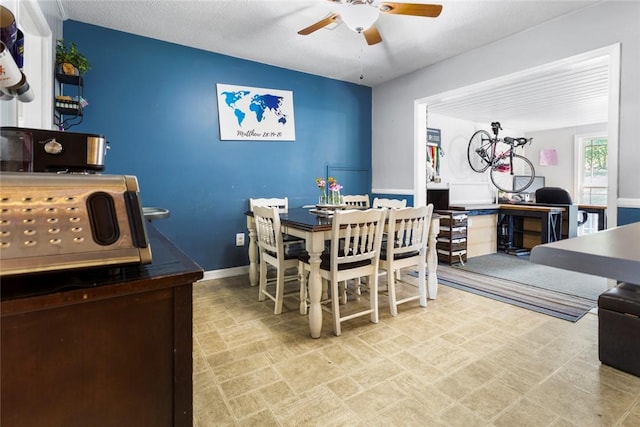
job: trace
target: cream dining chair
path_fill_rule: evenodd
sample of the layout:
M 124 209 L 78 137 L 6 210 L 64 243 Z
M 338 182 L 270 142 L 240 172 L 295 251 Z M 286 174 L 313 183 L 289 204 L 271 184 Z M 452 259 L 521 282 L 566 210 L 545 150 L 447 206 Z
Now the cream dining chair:
M 288 200 L 287 196 L 282 198 L 249 198 L 249 209 L 253 212 L 255 206 L 277 207 L 278 213 L 282 214 L 284 213 L 288 213 Z
M 382 207 L 399 209 L 400 208 L 405 208 L 407 203 L 406 199 L 397 199 L 379 198 L 375 197 L 372 206 L 374 208 L 382 208 Z
M 399 305 L 410 301 L 419 300 L 421 307 L 427 307 L 426 266 L 426 255 L 429 229 L 434 206 L 430 203 L 428 206 L 389 210 L 387 226 L 387 237 L 380 256 L 380 272 L 386 272 L 387 280 L 387 289 L 391 316 L 397 316 Z M 409 267 L 417 267 L 418 273 L 418 279 L 417 294 L 415 283 L 401 278 L 400 270 Z M 402 285 L 402 296 L 400 294 L 398 285 Z
M 332 313 L 334 335 L 341 336 L 341 323 L 359 316 L 370 315 L 371 323 L 378 323 L 378 270 L 382 236 L 386 217 L 386 209 L 369 209 L 367 210 L 354 210 L 336 211 L 332 220 L 330 251 L 321 255 L 320 274 L 323 284 L 330 283 L 330 299 L 324 303 L 330 303 L 330 309 L 323 304 L 322 309 Z M 341 314 L 341 302 L 346 303 L 342 297 L 344 290 L 340 287 L 349 280 L 368 276 L 369 292 L 369 305 L 365 308 L 360 300 L 354 301 L 355 307 L 344 306 L 345 310 L 351 308 L 348 313 Z M 301 289 L 306 289 L 306 274 L 310 271 L 309 258 L 307 254 L 300 257 Z
M 299 265 L 298 258 L 305 252 L 291 252 L 285 251 L 279 213 L 277 207 L 254 206 L 254 217 L 260 258 L 259 277 L 259 301 L 264 301 L 267 297 L 275 302 L 274 314 L 281 314 L 284 296 L 294 295 L 293 291 L 285 294 L 285 282 L 299 280 L 298 274 L 286 276 L 286 269 L 298 269 Z M 300 309 L 302 314 L 306 314 L 306 291 L 299 286 L 295 293 L 299 295 L 300 301 Z M 267 280 L 267 270 L 269 264 L 276 269 L 276 278 L 271 282 Z M 270 285 L 275 285 L 275 289 L 271 289 Z
M 282 198 L 249 198 L 249 207 L 251 212 L 254 212 L 254 208 L 257 206 L 270 207 L 276 207 L 279 214 L 284 214 L 288 213 L 289 206 L 287 196 Z M 284 234 L 283 239 L 286 250 L 295 250 L 302 249 L 297 247 L 297 246 L 304 246 L 305 242 L 303 239 L 286 234 Z M 293 245 L 296 246 L 294 249 Z
M 346 195 L 342 196 L 343 202 L 348 206 L 358 208 L 370 208 L 370 202 L 368 194 L 363 195 Z

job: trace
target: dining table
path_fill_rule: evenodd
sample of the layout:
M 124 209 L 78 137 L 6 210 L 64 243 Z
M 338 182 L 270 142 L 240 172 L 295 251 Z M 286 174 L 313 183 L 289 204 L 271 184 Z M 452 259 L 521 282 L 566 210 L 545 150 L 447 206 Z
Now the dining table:
M 331 240 L 332 216 L 329 211 L 306 208 L 290 208 L 288 212 L 280 214 L 281 229 L 283 233 L 305 239 L 305 248 L 309 255 L 310 273 L 308 281 L 308 291 L 309 305 L 308 316 L 311 338 L 317 338 L 321 337 L 322 321 L 322 310 L 321 306 L 322 290 L 322 283 L 320 273 L 321 254 L 325 249 L 325 241 Z M 433 213 L 429 230 L 427 256 L 427 290 L 429 299 L 436 299 L 438 290 L 437 267 L 438 262 L 436 248 L 437 238 L 440 228 L 439 215 Z M 249 238 L 249 278 L 251 286 L 257 286 L 259 279 L 258 250 L 256 228 L 252 212 L 248 211 L 246 215 Z

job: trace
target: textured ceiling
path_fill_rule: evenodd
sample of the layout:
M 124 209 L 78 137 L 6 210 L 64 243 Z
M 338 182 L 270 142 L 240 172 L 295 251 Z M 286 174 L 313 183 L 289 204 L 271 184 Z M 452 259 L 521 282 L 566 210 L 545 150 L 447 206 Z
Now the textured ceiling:
M 384 42 L 371 46 L 367 45 L 363 36 L 352 31 L 340 21 L 306 36 L 297 35 L 297 31 L 318 21 L 336 10 L 336 4 L 326 0 L 118 0 L 57 0 L 64 18 L 267 64 L 372 87 L 432 64 L 522 31 L 547 21 L 597 3 L 602 0 L 448 0 L 442 1 L 410 0 L 414 3 L 434 3 L 443 5 L 442 13 L 436 18 L 381 14 L 376 22 Z M 558 82 L 555 76 L 541 76 L 539 82 L 515 83 L 455 102 L 438 106 L 438 112 L 475 121 L 489 122 L 498 117 L 517 120 L 519 116 L 538 120 L 559 118 L 553 106 L 562 102 L 565 111 L 581 108 L 584 117 L 597 116 L 597 122 L 603 115 L 603 81 L 595 77 L 599 71 L 589 70 L 586 75 L 568 73 Z M 521 129 L 536 127 L 528 124 Z M 556 89 L 561 98 L 554 96 Z
M 411 0 L 415 3 L 435 3 L 444 5 L 439 18 L 434 18 L 381 14 L 377 23 L 384 42 L 370 47 L 366 44 L 363 36 L 352 31 L 340 23 L 305 36 L 298 35 L 297 31 L 327 16 L 337 5 L 325 0 L 202 0 L 198 1 L 138 0 L 58 0 L 69 19 L 268 64 L 336 79 L 373 86 L 442 60 L 465 52 L 592 4 L 597 1 L 577 1 L 449 0 L 443 1 Z

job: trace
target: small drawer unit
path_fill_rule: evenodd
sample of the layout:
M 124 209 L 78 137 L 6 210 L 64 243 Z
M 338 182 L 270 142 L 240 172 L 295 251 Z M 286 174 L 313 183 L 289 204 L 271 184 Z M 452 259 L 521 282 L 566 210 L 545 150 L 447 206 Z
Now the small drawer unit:
M 439 262 L 449 264 L 464 263 L 467 258 L 467 230 L 468 212 L 455 210 L 437 210 L 434 212 L 440 215 L 440 231 L 438 235 L 436 248 Z

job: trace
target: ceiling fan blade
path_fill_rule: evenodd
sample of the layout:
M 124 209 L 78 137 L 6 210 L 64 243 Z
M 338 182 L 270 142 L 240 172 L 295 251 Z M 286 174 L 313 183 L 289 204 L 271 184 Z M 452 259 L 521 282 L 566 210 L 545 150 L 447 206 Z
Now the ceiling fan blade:
M 298 30 L 298 34 L 303 35 L 307 35 L 328 25 L 334 22 L 340 16 L 334 13 L 327 17 L 299 31 Z
M 418 16 L 427 17 L 438 17 L 442 10 L 442 5 L 430 4 L 397 3 L 393 2 L 382 2 L 379 8 L 381 13 Z
M 363 33 L 368 45 L 373 45 L 382 42 L 382 39 L 380 34 L 376 26 L 372 25 L 369 29 L 363 31 Z

